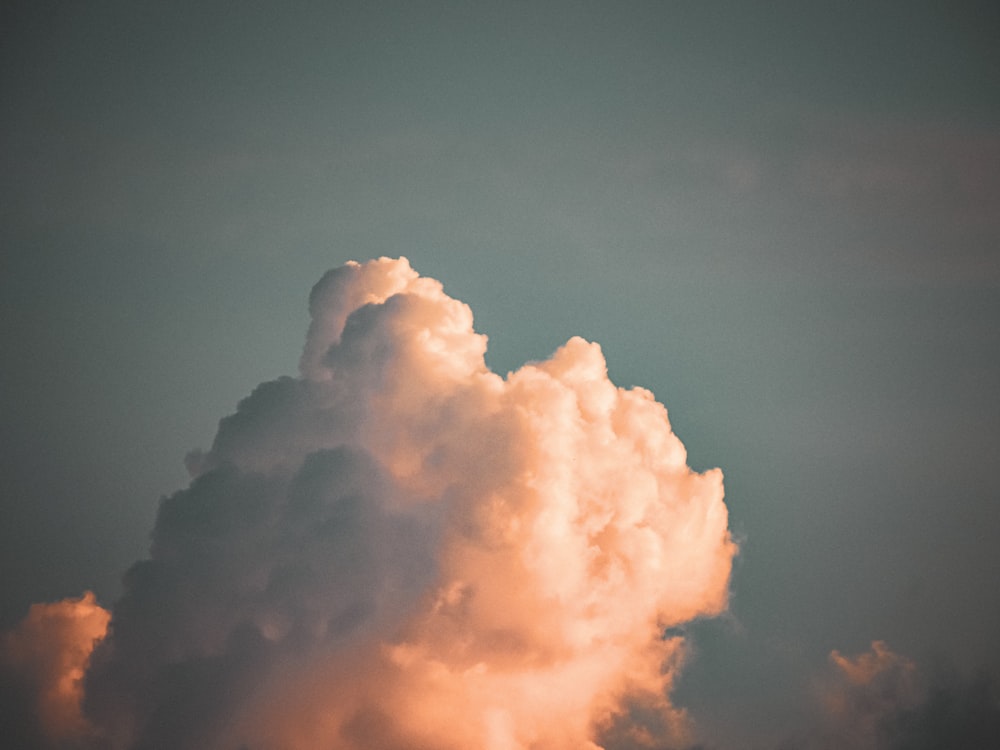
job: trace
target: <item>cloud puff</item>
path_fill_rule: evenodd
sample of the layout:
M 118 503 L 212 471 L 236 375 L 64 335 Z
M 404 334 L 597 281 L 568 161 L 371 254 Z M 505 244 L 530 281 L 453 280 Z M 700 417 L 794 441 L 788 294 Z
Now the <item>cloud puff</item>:
M 842 744 L 860 749 L 881 747 L 883 743 L 883 725 L 887 718 L 897 712 L 911 708 L 919 702 L 921 690 L 917 680 L 916 664 L 911 660 L 894 652 L 882 641 L 874 641 L 869 650 L 854 657 L 845 656 L 835 650 L 828 656 L 834 673 L 823 695 L 825 706 Z
M 848 657 L 835 650 L 829 655 L 830 671 L 822 682 L 819 694 L 823 711 L 823 719 L 805 735 L 787 740 L 780 745 L 780 750 L 973 750 L 1000 746 L 1000 695 L 993 680 L 984 673 L 970 677 L 944 671 L 929 675 L 922 672 L 914 661 L 893 651 L 883 641 L 874 641 L 868 651 Z
M 619 389 L 609 381 L 600 346 L 574 337 L 550 357 L 502 377 L 485 366 L 486 337 L 473 331 L 471 309 L 411 269 L 406 259 L 383 259 L 329 271 L 311 291 L 311 322 L 298 376 L 262 384 L 222 421 L 210 451 L 190 455 L 191 485 L 161 502 L 149 558 L 130 568 L 106 638 L 95 648 L 85 682 L 84 711 L 110 748 L 351 748 L 504 750 L 657 747 L 686 738 L 686 716 L 669 702 L 670 687 L 685 655 L 682 638 L 664 635 L 670 627 L 724 610 L 735 547 L 728 533 L 721 472 L 694 473 L 661 405 L 645 389 Z
M 0 725 L 4 741 L 23 748 L 44 745 L 69 747 L 92 738 L 95 732 L 80 710 L 84 675 L 95 643 L 105 636 L 110 614 L 97 604 L 93 594 L 89 591 L 81 597 L 50 604 L 35 604 L 17 628 L 1 635 L 0 642 Z

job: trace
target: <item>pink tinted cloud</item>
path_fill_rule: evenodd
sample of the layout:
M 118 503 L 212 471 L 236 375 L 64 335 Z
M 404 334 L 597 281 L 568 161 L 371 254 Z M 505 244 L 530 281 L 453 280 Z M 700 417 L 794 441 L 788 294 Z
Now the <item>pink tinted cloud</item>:
M 15 629 L 3 634 L 0 640 L 0 668 L 19 683 L 18 688 L 31 693 L 34 699 L 33 715 L 19 717 L 24 724 L 37 726 L 45 741 L 55 746 L 92 736 L 95 730 L 82 714 L 80 705 L 83 691 L 83 680 L 94 645 L 105 636 L 110 613 L 97 604 L 93 593 L 87 592 L 81 597 L 48 604 L 34 604 L 25 618 Z
M 609 380 L 600 346 L 574 337 L 545 361 L 530 363 L 503 378 L 485 367 L 486 337 L 474 331 L 471 310 L 401 260 L 381 259 L 330 271 L 314 288 L 301 376 L 262 384 L 222 423 L 212 449 L 192 458 L 193 483 L 161 504 L 150 559 L 135 565 L 126 578 L 126 593 L 114 608 L 111 633 L 95 651 L 82 706 L 112 747 L 411 748 L 508 750 L 649 747 L 689 737 L 685 713 L 670 702 L 670 690 L 684 659 L 684 640 L 663 635 L 669 627 L 725 610 L 734 545 L 728 531 L 721 472 L 694 473 L 662 407 L 646 389 L 619 389 Z

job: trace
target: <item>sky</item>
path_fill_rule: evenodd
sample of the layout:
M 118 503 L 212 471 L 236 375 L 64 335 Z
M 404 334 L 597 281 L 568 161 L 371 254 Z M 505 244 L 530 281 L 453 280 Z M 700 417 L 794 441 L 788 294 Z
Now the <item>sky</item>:
M 196 747 L 210 728 L 228 743 L 253 730 L 253 700 L 236 691 L 228 706 L 187 705 L 160 694 L 144 714 L 120 697 L 159 684 L 129 660 L 147 647 L 168 667 L 201 637 L 219 685 L 258 681 L 269 698 L 311 687 L 314 705 L 343 700 L 341 674 L 366 675 L 373 700 L 311 738 L 361 747 L 579 747 L 584 735 L 603 747 L 806 748 L 976 747 L 1000 735 L 1000 547 L 1000 393 L 1000 11 L 994 2 L 799 2 L 272 3 L 6 2 L 0 10 L 0 338 L 6 356 L 0 372 L 0 629 L 6 630 L 0 696 L 5 721 L 52 668 L 25 659 L 46 632 L 83 660 L 111 614 L 115 636 L 100 643 L 78 702 L 39 708 L 41 720 L 118 747 Z M 549 496 L 639 504 L 628 482 L 645 473 L 691 503 L 632 518 L 609 548 L 637 554 L 629 580 L 586 587 L 586 550 L 556 554 L 575 537 L 521 539 L 516 565 L 454 540 L 489 497 L 543 497 L 524 472 L 558 483 Z M 415 736 L 421 705 L 395 714 L 402 696 L 427 693 L 438 642 L 424 593 L 437 589 L 486 663 L 511 679 L 468 688 L 468 715 L 487 717 L 450 738 Z M 563 696 L 564 738 L 546 735 L 503 653 L 521 654 L 515 641 L 474 640 L 503 609 L 460 605 L 469 580 L 495 598 L 526 592 L 513 632 L 551 659 L 536 683 Z M 320 550 L 285 515 L 258 554 L 242 516 L 284 498 L 345 492 L 363 486 L 361 513 Z M 298 547 L 308 565 L 344 569 L 328 586 L 291 576 L 288 599 L 238 602 L 267 649 L 216 611 L 236 580 Z M 562 421 L 559 392 L 594 406 L 623 447 L 594 452 L 595 432 Z M 298 596 L 327 603 L 361 601 L 357 622 L 323 609 L 329 642 L 284 610 Z M 203 547 L 181 555 L 189 525 L 216 523 L 237 551 L 208 563 Z M 598 621 L 616 635 L 599 672 L 574 639 Z M 359 666 L 336 639 L 348 632 L 369 650 L 386 641 L 413 647 Z M 302 626 L 301 653 L 330 653 L 327 674 L 289 666 L 284 644 Z M 608 417 L 647 391 L 667 409 L 638 426 Z M 143 576 L 158 565 L 200 586 L 189 601 Z M 564 507 L 509 500 L 511 518 L 563 518 Z M 528 624 L 532 611 L 566 641 L 566 658 Z M 464 501 L 449 482 L 481 474 L 489 489 Z M 681 538 L 698 507 L 723 526 Z M 155 737 L 176 716 L 191 717 L 192 736 Z M 475 702 L 490 689 L 509 696 L 503 717 Z M 396 420 L 401 438 L 383 443 L 366 426 Z M 656 654 L 640 660 L 652 620 L 662 626 Z M 274 746 L 289 747 L 287 716 L 273 718 Z M 414 335 L 416 322 L 446 332 L 435 346 Z M 373 373 L 397 373 L 427 387 L 404 388 Z M 624 674 L 645 675 L 644 692 L 624 687 Z M 543 606 L 561 574 L 560 609 Z M 320 430 L 311 420 L 332 409 L 339 416 Z M 466 369 L 434 364 L 444 350 Z M 573 609 L 596 591 L 597 610 Z M 576 726 L 586 704 L 596 724 Z M 441 455 L 415 450 L 440 439 Z

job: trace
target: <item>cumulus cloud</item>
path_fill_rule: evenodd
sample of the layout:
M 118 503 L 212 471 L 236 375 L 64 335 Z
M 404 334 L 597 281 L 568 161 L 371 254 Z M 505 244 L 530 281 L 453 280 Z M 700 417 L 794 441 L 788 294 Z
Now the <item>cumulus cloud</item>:
M 728 531 L 721 472 L 694 473 L 662 407 L 646 389 L 620 389 L 609 381 L 600 346 L 574 337 L 549 358 L 500 377 L 485 366 L 486 337 L 474 331 L 470 308 L 445 294 L 439 281 L 419 276 L 404 259 L 383 259 L 329 271 L 312 290 L 310 326 L 298 375 L 259 385 L 220 426 L 210 450 L 189 455 L 192 484 L 161 502 L 149 557 L 129 570 L 106 637 L 95 647 L 83 685 L 82 714 L 110 749 L 203 748 L 502 750 L 659 747 L 689 739 L 686 717 L 668 698 L 686 650 L 672 626 L 725 609 L 734 545 Z
M 874 641 L 869 650 L 853 657 L 846 656 L 835 650 L 829 656 L 833 674 L 823 694 L 825 707 L 831 719 L 840 744 L 861 749 L 881 747 L 883 743 L 883 725 L 887 718 L 897 712 L 911 708 L 919 702 L 921 690 L 917 678 L 916 664 L 908 658 L 893 652 L 883 641 Z
M 928 676 L 912 659 L 894 652 L 883 641 L 874 641 L 868 651 L 850 657 L 833 650 L 829 657 L 829 671 L 821 682 L 819 693 L 823 714 L 820 722 L 803 736 L 787 739 L 778 750 L 978 750 L 989 747 L 1000 747 L 1000 695 L 993 680 L 984 673 L 970 677 L 942 669 Z
M 86 742 L 94 736 L 94 729 L 81 713 L 80 705 L 84 676 L 95 643 L 104 637 L 111 614 L 97 604 L 93 594 L 88 592 L 78 599 L 67 599 L 57 603 L 33 605 L 27 616 L 17 627 L 0 638 L 0 735 L 14 746 L 29 747 L 45 745 L 67 747 Z

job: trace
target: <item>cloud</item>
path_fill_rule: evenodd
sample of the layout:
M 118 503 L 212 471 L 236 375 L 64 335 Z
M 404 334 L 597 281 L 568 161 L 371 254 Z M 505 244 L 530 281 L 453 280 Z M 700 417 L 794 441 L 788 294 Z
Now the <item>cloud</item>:
M 405 259 L 382 259 L 332 270 L 310 294 L 311 322 L 298 376 L 262 384 L 222 421 L 211 449 L 188 456 L 192 484 L 161 502 L 148 558 L 130 568 L 106 638 L 94 650 L 84 684 L 83 711 L 109 748 L 378 748 L 503 750 L 660 747 L 689 740 L 687 716 L 668 697 L 684 659 L 684 642 L 668 628 L 725 610 L 734 545 L 728 533 L 721 472 L 694 473 L 661 405 L 643 388 L 621 389 L 610 383 L 600 346 L 574 337 L 549 358 L 500 377 L 485 366 L 486 337 L 474 331 L 470 308 L 445 294 L 439 281 L 418 276 Z
M 832 732 L 845 747 L 872 748 L 882 747 L 883 722 L 894 713 L 911 708 L 919 702 L 921 691 L 917 681 L 917 668 L 913 661 L 894 652 L 883 641 L 874 641 L 869 650 L 854 657 L 845 656 L 835 650 L 829 656 L 833 674 L 822 696 L 825 707 L 834 724 Z
M 942 670 L 927 676 L 912 659 L 893 652 L 883 641 L 874 641 L 868 651 L 850 657 L 833 650 L 829 656 L 830 670 L 821 683 L 818 695 L 823 712 L 818 723 L 810 731 L 779 744 L 780 750 L 972 750 L 1000 746 L 1000 694 L 993 679 L 986 673 L 970 676 Z
M 110 614 L 97 604 L 93 594 L 88 592 L 78 599 L 68 599 L 54 603 L 33 605 L 25 619 L 12 631 L 2 634 L 0 645 L 0 735 L 15 746 L 28 747 L 45 745 L 72 747 L 77 742 L 87 742 L 95 731 L 80 711 L 83 678 L 94 646 L 105 634 Z

